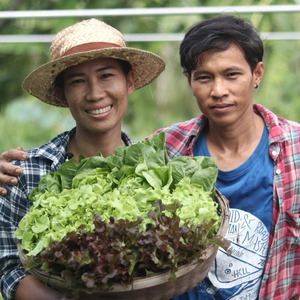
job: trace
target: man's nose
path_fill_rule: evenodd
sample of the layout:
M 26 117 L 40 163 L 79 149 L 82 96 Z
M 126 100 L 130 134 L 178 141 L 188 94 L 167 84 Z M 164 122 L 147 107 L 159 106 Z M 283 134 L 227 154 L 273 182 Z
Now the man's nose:
M 221 97 L 228 94 L 228 88 L 225 80 L 223 79 L 215 79 L 212 84 L 211 95 L 212 96 L 220 98 Z

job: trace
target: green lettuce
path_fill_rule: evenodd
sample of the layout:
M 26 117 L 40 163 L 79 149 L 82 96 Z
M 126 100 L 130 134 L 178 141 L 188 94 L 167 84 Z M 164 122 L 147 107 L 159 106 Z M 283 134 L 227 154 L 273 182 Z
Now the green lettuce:
M 218 205 L 215 199 L 215 187 L 218 171 L 215 165 L 215 159 L 208 157 L 180 157 L 170 160 L 167 154 L 165 146 L 165 133 L 160 133 L 151 137 L 147 140 L 127 147 L 121 146 L 116 148 L 115 154 L 105 158 L 99 153 L 94 157 L 81 157 L 77 166 L 73 159 L 61 165 L 57 172 L 53 172 L 43 176 L 37 187 L 31 192 L 30 197 L 33 204 L 26 216 L 20 222 L 16 234 L 17 238 L 21 240 L 21 246 L 25 251 L 28 257 L 32 257 L 31 266 L 39 264 L 45 266 L 41 259 L 49 247 L 53 250 L 54 245 L 61 247 L 66 244 L 67 237 L 82 234 L 97 234 L 97 227 L 100 223 L 95 222 L 95 216 L 99 216 L 101 220 L 101 227 L 105 224 L 113 224 L 129 231 L 135 230 L 133 240 L 139 240 L 143 234 L 147 234 L 150 242 L 152 234 L 157 235 L 154 229 L 159 225 L 166 229 L 166 224 L 176 220 L 181 239 L 176 238 L 173 232 L 170 239 L 184 244 L 183 235 L 187 228 L 192 232 L 197 231 L 199 226 L 204 226 L 205 232 L 200 240 L 199 235 L 195 235 L 199 247 L 207 244 L 210 238 L 214 237 L 218 230 L 221 222 L 221 217 L 218 213 Z M 145 270 L 155 270 L 160 265 L 169 266 L 173 264 L 176 256 L 176 262 L 172 270 L 173 278 L 180 261 L 169 241 L 164 244 L 163 250 L 169 249 L 169 257 L 174 257 L 168 263 L 155 255 L 157 249 L 149 254 L 157 264 L 153 269 L 146 265 Z M 137 252 L 130 250 L 135 255 L 139 268 L 146 263 L 138 263 L 137 257 L 141 250 L 137 248 Z M 181 263 L 188 261 L 181 253 L 182 258 Z M 132 275 L 134 266 L 128 265 Z M 197 243 L 193 240 L 193 247 Z M 200 250 L 196 247 L 195 253 Z M 90 258 L 85 261 L 90 262 Z M 51 269 L 48 265 L 47 270 Z

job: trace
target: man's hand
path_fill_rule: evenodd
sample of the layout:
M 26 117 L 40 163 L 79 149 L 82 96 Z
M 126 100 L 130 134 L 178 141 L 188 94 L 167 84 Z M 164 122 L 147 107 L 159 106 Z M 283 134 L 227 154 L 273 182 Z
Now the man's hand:
M 7 190 L 2 187 L 2 183 L 4 183 L 8 185 L 16 185 L 18 181 L 16 176 L 22 175 L 23 169 L 14 165 L 10 164 L 10 161 L 15 160 L 24 160 L 28 159 L 28 155 L 25 150 L 21 147 L 17 147 L 16 149 L 11 149 L 2 153 L 0 157 L 0 194 L 3 196 L 7 194 Z

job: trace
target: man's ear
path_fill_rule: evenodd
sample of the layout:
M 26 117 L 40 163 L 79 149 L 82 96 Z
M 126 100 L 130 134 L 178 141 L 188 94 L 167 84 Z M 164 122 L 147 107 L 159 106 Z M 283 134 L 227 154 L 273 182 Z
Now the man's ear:
M 65 96 L 64 92 L 61 88 L 57 87 L 55 87 L 56 96 L 60 99 L 64 107 L 68 107 L 68 103 Z
M 256 86 L 258 86 L 262 80 L 264 75 L 264 66 L 263 62 L 258 62 L 258 63 L 255 68 L 253 73 L 254 77 L 254 82 Z
M 190 75 L 186 72 L 184 72 L 185 77 L 186 76 L 189 86 L 191 87 L 191 79 Z

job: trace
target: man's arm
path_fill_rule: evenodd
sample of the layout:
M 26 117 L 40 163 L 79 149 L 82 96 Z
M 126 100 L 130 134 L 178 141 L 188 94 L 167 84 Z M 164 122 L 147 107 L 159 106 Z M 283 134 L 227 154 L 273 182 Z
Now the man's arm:
M 10 161 L 15 160 L 24 160 L 28 159 L 28 156 L 25 150 L 21 147 L 17 147 L 16 149 L 11 149 L 2 153 L 0 157 L 0 194 L 4 196 L 5 195 L 7 194 L 7 190 L 1 186 L 3 182 L 4 183 L 8 185 L 16 185 L 18 181 L 17 176 L 21 175 L 23 171 L 21 167 L 10 164 Z

